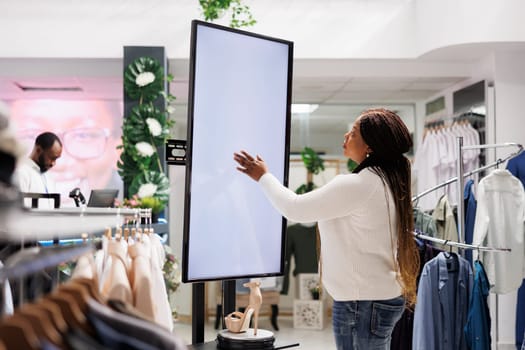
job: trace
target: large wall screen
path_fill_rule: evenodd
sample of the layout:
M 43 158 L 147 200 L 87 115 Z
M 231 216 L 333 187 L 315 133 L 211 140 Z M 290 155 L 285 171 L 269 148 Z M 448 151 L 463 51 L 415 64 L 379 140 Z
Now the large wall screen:
M 199 21 L 192 21 L 190 64 L 190 87 L 188 117 L 188 140 L 183 255 L 183 281 L 187 282 L 277 275 L 283 273 L 284 233 L 286 222 L 264 196 L 257 183 L 236 170 L 233 153 L 243 149 L 253 154 L 260 154 L 268 165 L 270 171 L 286 185 L 288 170 L 292 64 L 294 43 Z

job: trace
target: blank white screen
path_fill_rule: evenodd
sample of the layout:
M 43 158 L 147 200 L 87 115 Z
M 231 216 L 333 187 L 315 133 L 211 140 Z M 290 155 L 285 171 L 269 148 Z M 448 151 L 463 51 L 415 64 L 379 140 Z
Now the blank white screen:
M 189 214 L 189 225 L 187 255 L 188 280 L 208 280 L 229 277 L 280 273 L 282 249 L 282 216 L 270 205 L 256 182 L 236 170 L 233 153 L 243 149 L 253 154 L 260 154 L 267 163 L 270 171 L 282 181 L 285 173 L 286 142 L 289 65 L 289 44 L 219 29 L 198 24 L 196 35 L 194 73 L 193 126 L 189 141 L 191 142 L 191 177 Z

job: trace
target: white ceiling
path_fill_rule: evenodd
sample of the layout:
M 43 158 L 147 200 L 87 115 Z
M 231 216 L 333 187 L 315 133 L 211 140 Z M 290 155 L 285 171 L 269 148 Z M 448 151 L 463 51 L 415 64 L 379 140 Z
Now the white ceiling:
M 122 62 L 123 46 L 165 46 L 170 69 L 176 78 L 169 88 L 180 106 L 187 102 L 190 25 L 192 19 L 202 19 L 197 0 L 92 0 L 86 1 L 56 0 L 1 0 L 0 5 L 0 98 L 5 100 L 31 98 L 122 99 Z M 417 101 L 426 100 L 443 90 L 471 77 L 473 62 L 495 50 L 524 50 L 523 43 L 476 44 L 435 50 L 418 57 L 391 59 L 369 59 L 361 50 L 376 35 L 385 29 L 395 17 L 415 0 L 242 0 L 249 7 L 258 24 L 245 30 L 294 41 L 293 103 L 354 105 L 361 109 L 363 105 L 412 105 Z M 79 88 L 69 92 L 24 92 L 19 86 Z M 228 14 L 216 23 L 228 25 Z M 180 107 L 177 118 L 185 118 L 184 109 Z

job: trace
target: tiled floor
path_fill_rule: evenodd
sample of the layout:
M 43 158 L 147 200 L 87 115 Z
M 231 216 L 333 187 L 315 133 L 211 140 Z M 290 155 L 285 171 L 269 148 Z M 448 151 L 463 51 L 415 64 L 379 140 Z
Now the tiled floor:
M 282 345 L 299 343 L 299 346 L 290 348 L 290 349 L 317 350 L 321 349 L 325 350 L 335 349 L 335 344 L 332 332 L 331 321 L 328 319 L 323 330 L 297 329 L 293 329 L 293 321 L 292 317 L 286 316 L 280 316 L 278 322 L 280 331 L 274 331 L 268 318 L 260 318 L 259 323 L 259 328 L 274 332 L 276 343 Z M 192 340 L 192 333 L 191 324 L 180 322 L 175 324 L 174 333 L 178 334 L 187 344 L 191 344 Z M 205 326 L 205 342 L 214 341 L 218 331 L 213 328 L 213 321 L 208 321 Z

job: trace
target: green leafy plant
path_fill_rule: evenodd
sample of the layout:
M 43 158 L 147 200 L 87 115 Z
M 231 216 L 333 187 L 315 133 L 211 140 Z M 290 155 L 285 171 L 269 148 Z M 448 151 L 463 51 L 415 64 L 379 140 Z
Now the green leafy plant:
M 158 97 L 163 90 L 163 80 L 164 82 L 163 70 L 159 62 L 151 57 L 140 57 L 134 61 L 129 65 L 124 73 L 124 89 L 127 95 L 132 99 L 139 100 L 139 104 L 146 102 L 152 102 Z
M 221 17 L 229 10 L 231 10 L 230 27 L 237 28 L 254 25 L 256 21 L 250 11 L 249 6 L 241 4 L 241 0 L 198 0 L 205 20 L 212 22 Z
M 163 203 L 159 198 L 155 197 L 145 197 L 141 199 L 141 208 L 149 208 L 151 209 L 153 214 L 157 214 L 161 212 L 164 207 Z
M 120 159 L 117 164 L 119 174 L 127 187 L 129 197 L 138 199 L 139 207 L 149 207 L 153 205 L 158 214 L 168 202 L 169 188 L 169 182 L 163 168 L 158 149 L 163 147 L 169 135 L 169 130 L 173 123 L 169 118 L 171 111 L 171 104 L 176 98 L 164 91 L 164 85 L 174 78 L 170 75 L 166 75 L 159 62 L 152 57 L 139 57 L 128 65 L 124 72 L 124 91 L 130 99 L 138 101 L 129 114 L 125 116 L 122 128 L 123 132 Z M 166 107 L 163 111 L 155 107 L 153 103 L 161 96 L 165 99 Z M 150 197 L 155 198 L 155 203 L 143 204 L 143 199 Z
M 315 300 L 319 300 L 321 291 L 320 285 L 319 284 L 315 284 L 315 285 L 310 287 L 309 290 L 312 296 L 312 299 Z
M 316 186 L 313 182 L 313 175 L 316 175 L 325 170 L 324 161 L 313 149 L 309 147 L 305 147 L 301 152 L 301 157 L 304 164 L 307 170 L 307 182 L 299 186 L 295 191 L 297 194 L 301 194 L 309 192 L 313 190 Z

